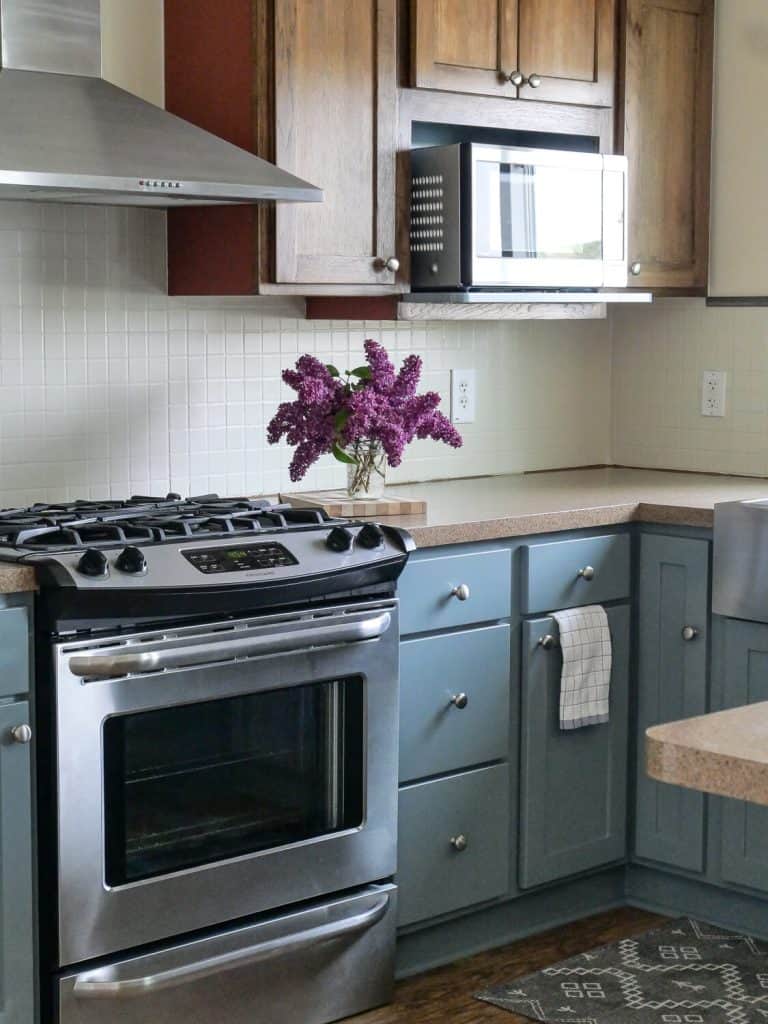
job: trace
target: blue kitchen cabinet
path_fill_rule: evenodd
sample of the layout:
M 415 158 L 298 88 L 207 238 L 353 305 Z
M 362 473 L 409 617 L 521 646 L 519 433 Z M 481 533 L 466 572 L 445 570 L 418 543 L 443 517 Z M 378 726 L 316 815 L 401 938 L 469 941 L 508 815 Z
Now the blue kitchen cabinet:
M 768 700 L 768 625 L 729 619 L 718 620 L 720 643 L 713 667 L 721 708 L 730 708 Z M 719 802 L 721 811 L 719 833 L 719 875 L 722 882 L 768 892 L 768 808 L 739 800 L 720 798 Z
M 705 821 L 705 798 L 702 793 L 652 781 L 645 772 L 645 731 L 653 725 L 702 714 L 707 711 L 708 628 L 710 543 L 706 540 L 649 534 L 641 537 L 638 598 L 638 696 L 634 855 L 698 874 L 704 870 Z
M 526 889 L 624 859 L 626 851 L 629 630 L 629 606 L 609 607 L 608 612 L 613 651 L 609 722 L 564 732 L 559 726 L 559 700 L 562 659 L 559 645 L 545 648 L 538 641 L 546 635 L 558 636 L 557 624 L 551 616 L 523 622 L 521 777 L 520 822 L 520 887 Z

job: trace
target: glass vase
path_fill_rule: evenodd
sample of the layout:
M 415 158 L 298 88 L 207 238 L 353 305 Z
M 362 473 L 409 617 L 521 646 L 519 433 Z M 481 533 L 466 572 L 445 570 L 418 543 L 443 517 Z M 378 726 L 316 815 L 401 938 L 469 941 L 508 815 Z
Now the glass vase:
M 381 498 L 385 487 L 386 469 L 386 454 L 380 442 L 366 439 L 361 439 L 346 448 L 346 454 L 356 461 L 347 465 L 347 492 L 350 498 L 365 500 L 375 500 Z

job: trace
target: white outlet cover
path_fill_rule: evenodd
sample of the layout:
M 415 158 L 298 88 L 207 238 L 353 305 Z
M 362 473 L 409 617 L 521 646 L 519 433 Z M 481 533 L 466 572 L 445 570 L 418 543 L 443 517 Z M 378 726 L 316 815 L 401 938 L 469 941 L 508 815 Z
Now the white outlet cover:
M 476 382 L 474 369 L 451 369 L 451 420 L 455 423 L 471 423 L 475 421 L 476 405 Z
M 724 417 L 726 413 L 726 393 L 727 375 L 726 371 L 712 370 L 704 370 L 702 376 L 701 401 L 701 415 L 709 417 Z

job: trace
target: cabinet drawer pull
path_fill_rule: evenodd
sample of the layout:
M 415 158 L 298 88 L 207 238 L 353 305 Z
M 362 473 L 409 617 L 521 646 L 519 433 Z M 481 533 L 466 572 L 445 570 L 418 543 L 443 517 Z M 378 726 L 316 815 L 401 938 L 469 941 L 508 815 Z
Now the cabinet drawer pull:
M 385 257 L 379 257 L 374 262 L 375 269 L 379 271 L 389 271 L 396 274 L 400 267 L 400 261 L 395 257 L 383 258 Z
M 593 580 L 595 576 L 595 570 L 592 566 L 588 565 L 579 569 L 577 573 L 577 577 L 581 578 L 587 581 Z
M 691 641 L 695 639 L 699 636 L 700 630 L 696 627 L 689 625 L 687 625 L 682 628 L 681 634 L 684 641 Z
M 556 637 L 550 634 L 547 634 L 538 638 L 537 645 L 545 650 L 549 650 L 559 645 Z
M 459 710 L 462 710 L 466 708 L 468 704 L 468 694 L 461 692 L 454 695 L 450 698 L 449 704 L 455 707 Z
M 630 264 L 629 270 L 631 275 L 635 276 L 639 276 L 643 267 L 639 261 L 635 261 Z
M 459 834 L 450 838 L 450 844 L 456 852 L 464 852 L 468 846 L 468 840 L 465 834 Z
M 470 589 L 468 585 L 463 583 L 455 587 L 451 591 L 451 596 L 455 596 L 459 601 L 465 601 L 469 599 L 470 595 Z
M 32 738 L 32 732 L 31 727 L 27 724 L 21 724 L 11 728 L 10 733 L 14 742 L 21 744 L 28 744 Z
M 525 78 L 521 71 L 515 70 L 506 75 L 502 73 L 502 77 L 512 85 L 516 87 L 522 86 L 525 82 Z
M 542 83 L 541 76 L 535 73 L 529 76 L 524 80 L 527 85 L 531 88 L 535 89 L 540 87 Z

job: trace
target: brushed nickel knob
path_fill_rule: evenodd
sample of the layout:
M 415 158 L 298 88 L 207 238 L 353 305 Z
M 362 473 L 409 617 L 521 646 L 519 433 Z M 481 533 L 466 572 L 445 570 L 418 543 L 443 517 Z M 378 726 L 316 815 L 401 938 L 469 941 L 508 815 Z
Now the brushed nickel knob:
M 466 850 L 468 845 L 468 838 L 463 834 L 459 834 L 456 836 L 450 838 L 450 843 L 454 850 L 458 852 L 462 852 Z
M 521 71 L 515 70 L 504 76 L 506 80 L 515 87 L 519 87 L 524 84 L 525 78 Z
M 10 733 L 14 742 L 22 744 L 28 744 L 32 738 L 32 732 L 31 727 L 27 724 L 22 724 L 11 728 Z
M 591 581 L 595 575 L 595 571 L 593 567 L 588 565 L 579 569 L 577 573 L 577 577 L 581 578 L 587 581 Z
M 546 650 L 552 649 L 556 644 L 556 640 L 554 636 L 550 634 L 546 634 L 538 639 L 537 644 L 539 646 Z
M 466 708 L 468 704 L 468 695 L 464 691 L 450 697 L 450 704 L 460 710 L 462 710 Z
M 386 270 L 396 274 L 400 267 L 400 262 L 396 257 L 391 257 L 386 259 L 381 258 L 376 259 L 375 264 L 376 269 L 381 271 Z
M 468 585 L 464 583 L 462 583 L 452 589 L 451 594 L 461 601 L 465 601 L 469 599 L 470 595 L 470 589 Z
M 527 85 L 534 89 L 538 88 L 542 84 L 542 80 L 540 75 L 533 73 L 525 80 Z
M 636 276 L 640 275 L 642 268 L 641 262 L 636 261 L 631 264 L 629 269 L 632 276 Z
M 682 628 L 681 634 L 684 641 L 691 641 L 697 638 L 700 632 L 698 628 L 690 625 L 687 625 Z

